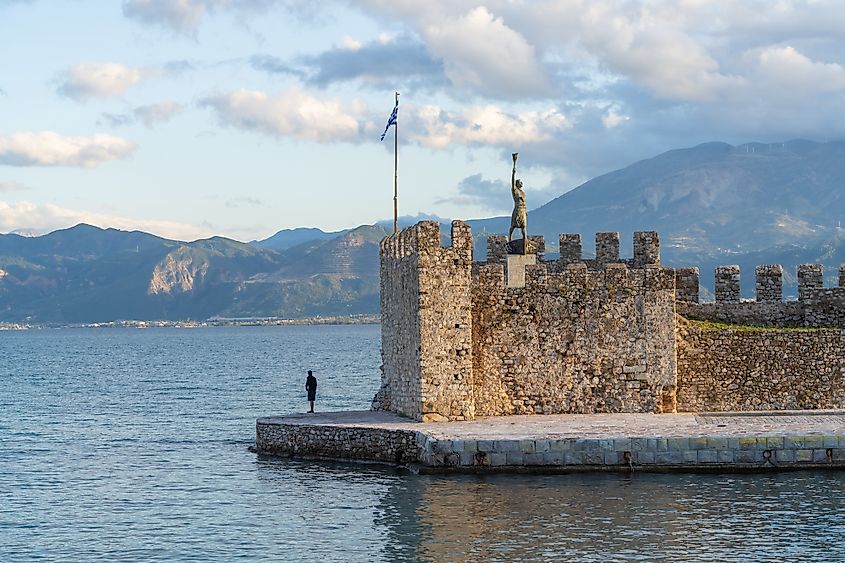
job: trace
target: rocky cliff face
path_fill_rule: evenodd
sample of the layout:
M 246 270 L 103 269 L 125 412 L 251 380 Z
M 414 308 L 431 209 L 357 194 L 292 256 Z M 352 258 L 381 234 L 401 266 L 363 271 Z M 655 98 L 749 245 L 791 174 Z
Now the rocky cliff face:
M 164 260 L 156 265 L 151 276 L 148 292 L 152 295 L 190 292 L 194 289 L 195 283 L 201 282 L 208 270 L 208 263 L 196 264 L 189 252 L 181 249 L 173 253 L 168 254 Z

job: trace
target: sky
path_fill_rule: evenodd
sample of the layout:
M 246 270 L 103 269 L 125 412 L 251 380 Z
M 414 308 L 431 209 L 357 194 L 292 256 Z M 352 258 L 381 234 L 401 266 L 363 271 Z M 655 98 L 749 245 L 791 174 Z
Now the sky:
M 188 240 L 220 235 L 244 241 L 264 238 L 283 228 L 308 227 L 336 230 L 392 218 L 393 131 L 379 141 L 399 91 L 399 215 L 471 218 L 508 214 L 512 206 L 509 189 L 512 152 L 517 152 L 529 208 L 535 208 L 591 178 L 672 149 L 708 142 L 774 142 L 800 138 L 822 141 L 845 138 L 845 11 L 838 0 L 640 0 L 337 0 L 0 0 L 0 232 L 40 234 L 82 222 Z

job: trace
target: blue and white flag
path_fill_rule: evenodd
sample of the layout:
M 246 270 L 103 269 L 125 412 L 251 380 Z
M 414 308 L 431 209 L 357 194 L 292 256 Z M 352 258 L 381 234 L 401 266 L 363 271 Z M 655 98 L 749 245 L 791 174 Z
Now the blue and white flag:
M 387 132 L 391 125 L 395 126 L 397 122 L 398 110 L 399 105 L 398 102 L 398 97 L 395 106 L 389 118 L 386 126 L 384 131 L 381 136 L 381 141 L 383 141 L 387 133 Z

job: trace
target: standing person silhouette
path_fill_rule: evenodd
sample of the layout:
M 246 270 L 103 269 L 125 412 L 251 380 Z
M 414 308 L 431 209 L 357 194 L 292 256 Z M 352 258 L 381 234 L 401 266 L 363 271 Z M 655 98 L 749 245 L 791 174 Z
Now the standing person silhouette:
M 309 413 L 314 413 L 314 405 L 316 397 L 317 385 L 317 379 L 313 375 L 311 370 L 308 370 L 307 373 L 305 388 L 307 392 L 307 398 L 310 403 L 310 409 Z

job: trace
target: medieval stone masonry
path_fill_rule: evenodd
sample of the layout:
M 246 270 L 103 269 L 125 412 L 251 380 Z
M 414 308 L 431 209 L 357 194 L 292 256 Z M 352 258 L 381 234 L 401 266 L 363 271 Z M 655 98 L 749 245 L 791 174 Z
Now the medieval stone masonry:
M 783 302 L 783 267 L 765 264 L 756 268 L 757 299 L 744 301 L 740 295 L 740 268 L 722 265 L 714 271 L 716 302 L 699 302 L 699 269 L 661 267 L 657 232 L 635 232 L 632 258 L 619 258 L 619 233 L 597 233 L 594 258 L 583 258 L 580 234 L 560 234 L 560 257 L 546 261 L 544 239 L 533 235 L 530 255 L 508 254 L 505 236 L 489 236 L 486 262 L 473 262 L 473 238 L 468 224 L 454 221 L 449 246 L 442 246 L 439 223 L 425 221 L 384 239 L 381 244 L 382 386 L 373 401 L 373 409 L 395 412 L 420 421 L 470 420 L 478 416 L 567 413 L 713 411 L 844 407 L 845 402 L 845 266 L 839 272 L 840 288 L 824 288 L 821 265 L 803 265 L 798 268 L 799 299 Z

